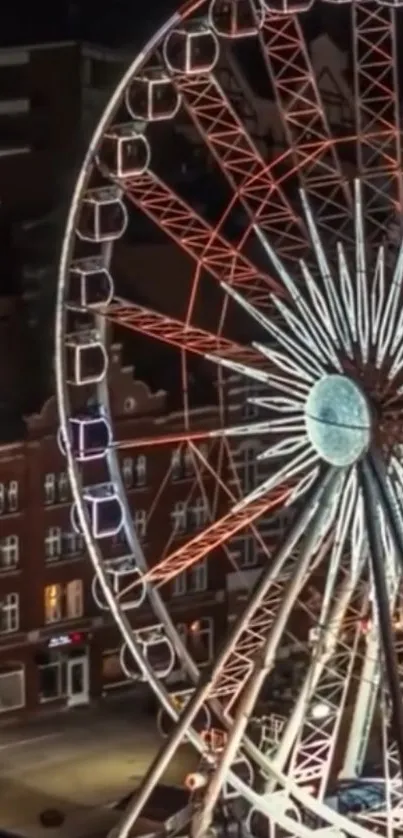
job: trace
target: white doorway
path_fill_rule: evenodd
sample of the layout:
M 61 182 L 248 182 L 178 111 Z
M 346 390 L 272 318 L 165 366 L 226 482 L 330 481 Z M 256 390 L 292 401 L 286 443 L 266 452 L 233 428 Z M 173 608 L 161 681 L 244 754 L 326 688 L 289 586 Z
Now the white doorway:
M 69 707 L 85 704 L 89 702 L 89 678 L 88 657 L 86 656 L 72 658 L 67 660 L 67 702 Z

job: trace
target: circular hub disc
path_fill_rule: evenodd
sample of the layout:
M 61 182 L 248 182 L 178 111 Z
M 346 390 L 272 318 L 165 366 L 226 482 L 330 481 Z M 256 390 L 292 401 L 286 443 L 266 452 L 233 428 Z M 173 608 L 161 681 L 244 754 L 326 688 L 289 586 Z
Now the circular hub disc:
M 336 467 L 347 467 L 356 462 L 368 449 L 371 438 L 371 409 L 365 395 L 357 384 L 347 377 L 335 374 L 326 376 L 315 383 L 308 396 L 305 408 L 305 418 L 308 437 L 311 443 L 323 460 Z

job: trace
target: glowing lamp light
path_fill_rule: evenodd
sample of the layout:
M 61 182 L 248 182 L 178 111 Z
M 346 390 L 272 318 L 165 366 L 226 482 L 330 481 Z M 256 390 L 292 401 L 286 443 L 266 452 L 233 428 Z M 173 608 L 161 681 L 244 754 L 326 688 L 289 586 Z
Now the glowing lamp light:
M 311 717 L 316 720 L 322 720 L 326 718 L 330 713 L 330 709 L 328 705 L 324 703 L 319 702 L 313 706 L 311 712 Z

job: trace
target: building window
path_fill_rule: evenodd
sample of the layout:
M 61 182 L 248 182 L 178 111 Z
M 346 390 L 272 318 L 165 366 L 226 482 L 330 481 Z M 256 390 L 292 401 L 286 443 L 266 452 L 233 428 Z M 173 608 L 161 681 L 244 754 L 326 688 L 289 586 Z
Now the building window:
M 178 501 L 175 505 L 171 513 L 172 522 L 172 526 L 173 532 L 177 534 L 184 533 L 187 528 L 187 507 L 186 503 L 182 501 Z
M 77 533 L 73 531 L 70 531 L 62 533 L 62 557 L 67 556 L 66 557 L 78 555 L 83 552 L 84 546 L 84 539 L 82 535 Z
M 7 494 L 8 506 L 8 512 L 14 512 L 18 511 L 18 503 L 19 487 L 17 481 L 13 480 L 9 482 Z
M 187 590 L 187 575 L 186 570 L 185 572 L 178 574 L 174 579 L 172 583 L 172 596 L 176 597 L 185 595 Z
M 66 472 L 61 472 L 58 476 L 57 485 L 58 483 L 58 499 L 60 503 L 64 503 L 69 501 L 70 497 L 70 489 L 68 476 Z
M 209 447 L 207 443 L 203 443 L 198 446 L 198 450 L 200 457 L 200 459 L 204 460 L 208 463 L 209 457 Z
M 0 543 L 0 554 L 1 568 L 5 570 L 11 569 L 17 567 L 19 562 L 19 537 L 13 534 L 5 537 Z
M 147 481 L 147 461 L 145 455 L 139 455 L 136 459 L 135 463 L 136 481 L 136 486 L 140 487 L 145 485 Z
M 10 664 L 2 664 L 0 667 L 0 712 L 5 712 L 18 709 L 25 706 L 25 669 L 22 663 L 15 662 L 10 662 Z
M 73 580 L 68 583 L 66 587 L 66 615 L 67 619 L 76 619 L 82 617 L 84 609 L 83 596 L 83 588 L 82 579 Z
M 0 601 L 0 634 L 6 634 L 19 631 L 19 595 L 16 593 L 9 593 Z
M 51 527 L 46 531 L 45 542 L 45 557 L 47 561 L 56 560 L 61 557 L 62 549 L 62 532 L 60 527 Z
M 53 585 L 49 585 L 45 587 L 44 597 L 45 617 L 45 623 L 47 624 L 57 622 L 62 619 L 62 608 L 63 590 L 61 584 L 57 584 Z
M 141 487 L 145 485 L 147 481 L 147 461 L 145 455 L 140 455 L 135 458 L 129 457 L 124 459 L 122 463 L 122 473 L 124 485 L 128 489 L 135 487 Z
M 180 447 L 172 451 L 171 458 L 171 476 L 174 481 L 190 477 L 194 474 L 195 468 L 195 455 L 193 449 L 186 445 L 186 448 Z
M 195 593 L 207 590 L 208 584 L 208 572 L 207 557 L 193 566 L 188 572 L 188 589 L 189 593 Z
M 189 570 L 183 572 L 175 577 L 172 583 L 172 596 L 176 597 L 200 592 L 207 590 L 208 584 L 208 571 L 207 558 L 204 558 L 202 561 L 195 565 Z
M 184 476 L 187 477 L 194 475 L 194 456 L 193 452 L 189 446 L 187 446 L 184 452 L 183 460 L 183 464 Z
M 209 511 L 207 501 L 204 497 L 198 497 L 190 509 L 190 513 L 192 522 L 192 526 L 197 530 L 201 529 L 206 525 L 209 520 Z
M 257 546 L 255 538 L 251 536 L 245 535 L 241 544 L 240 555 L 240 560 L 239 564 L 241 568 L 247 568 L 254 567 L 257 563 L 258 559 L 258 555 Z
M 18 481 L 13 480 L 6 484 L 0 484 L 0 514 L 11 513 L 18 511 Z
M 241 479 L 245 495 L 255 489 L 257 484 L 257 459 L 258 451 L 257 446 L 249 445 L 244 446 L 240 451 L 241 457 L 241 462 L 240 467 L 242 470 Z
M 171 456 L 171 475 L 173 481 L 179 480 L 182 476 L 182 465 L 181 448 L 176 448 L 178 449 L 173 450 Z
M 123 459 L 122 466 L 122 475 L 125 488 L 130 489 L 133 487 L 134 477 L 133 458 L 129 457 Z
M 249 383 L 246 388 L 243 395 L 243 400 L 242 419 L 252 419 L 257 417 L 259 412 L 259 407 L 253 401 L 252 403 L 248 400 L 257 398 L 261 394 L 261 390 L 258 385 Z
M 59 584 L 45 586 L 44 597 L 45 624 L 57 622 L 63 620 L 76 619 L 82 617 L 83 613 L 83 589 L 82 580 L 73 580 L 65 585 Z
M 212 662 L 214 651 L 214 627 L 212 618 L 208 617 L 203 617 L 191 623 L 187 628 L 186 641 L 186 645 L 190 653 L 198 665 L 203 666 Z
M 45 475 L 44 484 L 44 501 L 46 505 L 53 505 L 56 500 L 56 481 L 54 473 L 49 473 Z
M 145 540 L 147 533 L 147 514 L 145 510 L 141 509 L 135 511 L 134 516 L 134 524 L 137 535 L 140 540 Z

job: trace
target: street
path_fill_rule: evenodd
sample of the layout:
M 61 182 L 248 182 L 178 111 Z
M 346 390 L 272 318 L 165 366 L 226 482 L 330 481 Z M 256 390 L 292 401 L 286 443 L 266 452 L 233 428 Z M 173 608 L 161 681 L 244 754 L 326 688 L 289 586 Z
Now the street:
M 2 729 L 0 735 L 0 828 L 13 830 L 29 837 L 62 836 L 77 832 L 77 821 L 85 821 L 95 807 L 105 806 L 119 799 L 137 786 L 161 743 L 152 717 L 136 714 L 134 700 L 121 702 L 115 699 L 98 708 L 82 708 L 61 713 L 50 719 L 11 729 Z M 181 784 L 188 771 L 195 766 L 195 758 L 189 748 L 184 746 L 164 777 L 165 782 Z M 57 809 L 66 816 L 63 828 L 42 828 L 39 819 L 40 812 L 47 809 Z

